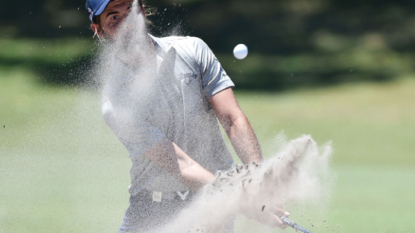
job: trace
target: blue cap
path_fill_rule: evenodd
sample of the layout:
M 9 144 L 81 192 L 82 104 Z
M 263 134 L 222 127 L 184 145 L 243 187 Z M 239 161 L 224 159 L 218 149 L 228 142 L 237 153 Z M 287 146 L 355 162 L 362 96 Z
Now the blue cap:
M 86 10 L 88 11 L 91 22 L 94 22 L 94 17 L 102 14 L 105 9 L 111 0 L 87 0 L 86 3 Z

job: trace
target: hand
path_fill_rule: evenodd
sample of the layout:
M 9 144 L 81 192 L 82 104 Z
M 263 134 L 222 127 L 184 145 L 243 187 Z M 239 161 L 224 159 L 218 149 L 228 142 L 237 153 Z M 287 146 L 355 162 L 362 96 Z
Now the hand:
M 289 213 L 283 209 L 270 206 L 269 207 L 265 205 L 260 206 L 258 205 L 253 205 L 251 206 L 245 206 L 240 208 L 240 213 L 241 213 L 248 217 L 268 226 L 272 228 L 278 227 L 282 229 L 284 229 L 287 227 L 280 219 L 281 216 L 289 217 Z

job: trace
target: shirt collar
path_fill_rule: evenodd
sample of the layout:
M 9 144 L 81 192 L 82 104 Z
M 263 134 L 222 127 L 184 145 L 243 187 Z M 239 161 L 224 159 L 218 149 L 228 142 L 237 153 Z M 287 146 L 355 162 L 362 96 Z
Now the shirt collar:
M 155 47 L 157 54 L 160 54 L 158 55 L 163 56 L 168 52 L 169 48 L 162 42 L 160 38 L 155 37 L 149 34 L 150 37 Z

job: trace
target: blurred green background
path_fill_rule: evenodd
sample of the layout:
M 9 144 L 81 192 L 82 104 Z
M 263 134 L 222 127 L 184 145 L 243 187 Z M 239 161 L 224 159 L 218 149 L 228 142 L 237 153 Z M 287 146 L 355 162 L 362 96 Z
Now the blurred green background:
M 275 151 L 277 135 L 283 132 L 290 140 L 303 134 L 311 134 L 320 145 L 332 140 L 334 151 L 332 166 L 334 180 L 329 199 L 316 203 L 288 206 L 294 220 L 315 232 L 415 232 L 415 90 L 415 3 L 406 1 L 304 0 L 267 0 L 249 1 L 189 0 L 185 1 L 147 0 L 146 4 L 152 12 L 152 33 L 159 36 L 173 34 L 197 36 L 206 41 L 236 84 L 235 92 L 240 104 L 257 132 L 265 155 L 269 156 Z M 129 168 L 130 164 L 127 152 L 105 125 L 100 114 L 100 95 L 88 85 L 91 75 L 91 66 L 98 44 L 93 39 L 83 1 L 42 0 L 32 1 L 0 1 L 0 232 L 116 232 L 128 205 Z M 275 232 L 242 217 L 237 219 L 236 232 Z M 232 55 L 233 47 L 240 43 L 247 44 L 250 54 L 244 61 L 235 60 Z

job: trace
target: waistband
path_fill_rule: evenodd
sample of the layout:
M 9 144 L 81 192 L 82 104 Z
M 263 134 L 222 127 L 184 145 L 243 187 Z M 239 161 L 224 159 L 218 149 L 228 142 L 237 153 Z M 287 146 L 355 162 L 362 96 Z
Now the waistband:
M 193 198 L 196 194 L 196 192 L 190 191 L 185 191 L 167 192 L 163 192 L 146 190 L 142 190 L 135 195 L 137 197 L 141 197 L 152 200 L 154 202 L 175 201 L 188 201 L 193 199 Z

